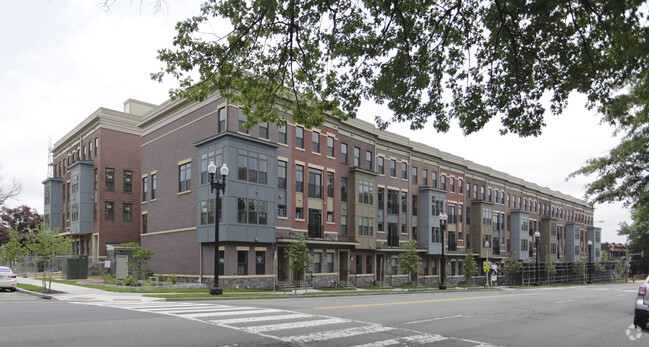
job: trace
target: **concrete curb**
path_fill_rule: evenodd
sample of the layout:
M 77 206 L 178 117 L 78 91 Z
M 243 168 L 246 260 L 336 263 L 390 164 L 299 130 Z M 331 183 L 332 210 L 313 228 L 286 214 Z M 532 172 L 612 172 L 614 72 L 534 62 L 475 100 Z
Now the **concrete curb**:
M 52 298 L 50 295 L 27 290 L 20 288 L 17 287 L 16 290 L 19 292 L 29 295 L 38 297 L 42 299 L 50 299 Z

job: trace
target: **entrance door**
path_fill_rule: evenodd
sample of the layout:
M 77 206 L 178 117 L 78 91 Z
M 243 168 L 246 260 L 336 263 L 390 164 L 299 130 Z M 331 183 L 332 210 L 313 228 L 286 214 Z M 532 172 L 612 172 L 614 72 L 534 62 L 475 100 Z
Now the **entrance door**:
M 287 248 L 285 247 L 277 247 L 277 256 L 278 268 L 277 279 L 279 282 L 288 281 L 290 280 L 289 275 L 290 277 L 290 271 L 289 267 L 290 259 L 284 256 L 286 254 Z
M 349 277 L 349 272 L 348 274 L 349 266 L 349 253 L 346 251 L 339 251 L 339 281 L 343 282 L 347 282 Z
M 377 264 L 375 276 L 375 280 L 378 282 L 383 282 L 384 278 L 385 260 L 385 256 L 382 254 L 377 254 Z

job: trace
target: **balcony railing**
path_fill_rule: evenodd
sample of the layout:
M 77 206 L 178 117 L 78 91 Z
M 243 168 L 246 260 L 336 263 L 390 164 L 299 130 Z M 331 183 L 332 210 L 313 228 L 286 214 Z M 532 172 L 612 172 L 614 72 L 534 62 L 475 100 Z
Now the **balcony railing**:
M 320 239 L 324 238 L 324 225 L 310 224 L 308 226 L 308 238 L 313 239 Z
M 388 231 L 388 236 L 387 243 L 389 247 L 399 247 L 399 235 L 398 231 L 394 230 L 396 231 Z

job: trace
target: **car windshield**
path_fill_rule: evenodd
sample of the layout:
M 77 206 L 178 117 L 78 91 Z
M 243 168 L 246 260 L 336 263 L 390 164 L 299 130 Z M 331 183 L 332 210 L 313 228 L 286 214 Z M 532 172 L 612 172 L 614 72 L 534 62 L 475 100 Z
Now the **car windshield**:
M 0 268 L 0 272 L 10 273 L 12 271 L 8 268 Z

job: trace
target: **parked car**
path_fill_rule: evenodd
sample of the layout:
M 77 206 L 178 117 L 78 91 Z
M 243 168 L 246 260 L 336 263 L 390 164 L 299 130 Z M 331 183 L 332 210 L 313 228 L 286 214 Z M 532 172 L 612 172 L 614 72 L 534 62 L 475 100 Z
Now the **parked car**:
M 646 329 L 649 318 L 649 295 L 648 291 L 649 287 L 649 275 L 643 283 L 639 288 L 635 303 L 634 324 L 642 328 L 642 329 Z
M 17 281 L 17 277 L 12 271 L 9 267 L 0 267 L 0 290 L 7 289 L 11 290 L 10 291 L 14 292 L 16 291 Z

